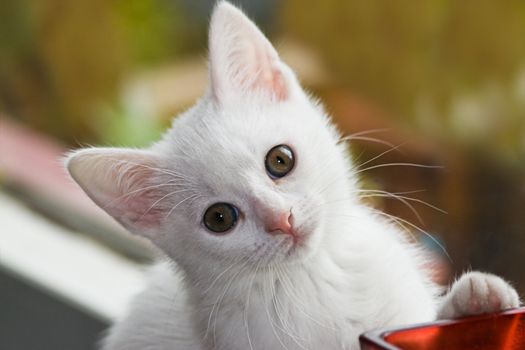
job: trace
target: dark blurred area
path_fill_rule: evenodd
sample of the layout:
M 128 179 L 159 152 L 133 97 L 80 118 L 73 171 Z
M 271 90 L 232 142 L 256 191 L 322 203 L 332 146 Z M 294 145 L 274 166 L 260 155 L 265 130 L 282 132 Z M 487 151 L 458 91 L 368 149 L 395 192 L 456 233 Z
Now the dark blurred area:
M 525 295 L 525 144 L 525 2 L 506 0 L 427 1 L 291 0 L 234 1 L 262 26 L 286 62 L 295 69 L 304 86 L 320 98 L 344 135 L 355 135 L 349 143 L 362 172 L 364 186 L 377 194 L 364 199 L 389 214 L 402 218 L 399 223 L 435 251 L 440 283 L 445 283 L 467 269 L 489 271 L 506 277 Z M 48 186 L 18 174 L 43 172 L 46 165 L 25 160 L 26 155 L 39 151 L 40 146 L 20 153 L 23 147 L 6 145 L 26 145 L 37 135 L 61 151 L 86 145 L 143 146 L 158 138 L 173 116 L 193 104 L 207 84 L 206 59 L 206 32 L 213 1 L 169 0 L 73 0 L 3 0 L 0 4 L 0 158 L 0 187 L 51 217 L 61 217 L 46 205 L 34 205 L 46 196 L 46 203 L 55 201 L 54 196 L 39 188 Z M 445 247 L 451 259 L 447 258 L 440 245 Z M 2 145 L 1 138 L 12 140 Z

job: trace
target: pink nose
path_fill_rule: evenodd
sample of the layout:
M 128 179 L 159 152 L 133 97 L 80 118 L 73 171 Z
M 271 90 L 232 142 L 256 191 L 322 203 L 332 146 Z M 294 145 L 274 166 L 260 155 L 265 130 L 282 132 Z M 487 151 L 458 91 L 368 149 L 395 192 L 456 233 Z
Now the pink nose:
M 289 212 L 284 212 L 279 214 L 275 214 L 268 218 L 266 224 L 266 229 L 268 233 L 273 234 L 279 234 L 279 230 L 283 233 L 293 235 L 291 236 L 296 236 L 296 232 L 294 231 L 293 224 L 293 215 Z

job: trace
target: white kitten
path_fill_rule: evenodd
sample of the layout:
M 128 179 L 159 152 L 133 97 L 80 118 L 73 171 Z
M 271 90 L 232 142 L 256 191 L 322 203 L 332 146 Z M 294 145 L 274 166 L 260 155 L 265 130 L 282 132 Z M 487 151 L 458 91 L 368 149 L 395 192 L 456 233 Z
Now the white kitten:
M 359 202 L 356 174 L 344 144 L 338 142 L 340 136 L 320 106 L 309 98 L 263 34 L 237 9 L 225 2 L 220 2 L 213 13 L 210 29 L 210 90 L 194 107 L 176 119 L 161 141 L 146 150 L 98 148 L 81 150 L 70 155 L 67 166 L 72 176 L 91 198 L 131 232 L 146 237 L 166 253 L 170 261 L 155 267 L 149 288 L 136 298 L 127 317 L 113 327 L 105 343 L 107 349 L 358 349 L 358 334 L 374 328 L 435 320 L 438 309 L 445 318 L 518 306 L 518 295 L 507 283 L 495 276 L 473 273 L 462 276 L 439 307 L 438 290 L 423 272 L 424 259 L 421 252 L 407 243 L 396 227 Z

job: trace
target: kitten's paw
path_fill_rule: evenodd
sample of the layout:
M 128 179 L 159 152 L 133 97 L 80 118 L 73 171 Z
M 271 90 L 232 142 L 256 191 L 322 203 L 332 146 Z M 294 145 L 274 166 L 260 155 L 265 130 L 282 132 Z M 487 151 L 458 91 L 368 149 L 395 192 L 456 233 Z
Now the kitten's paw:
M 453 285 L 450 291 L 445 297 L 442 305 L 438 313 L 438 318 L 450 318 L 496 312 L 507 309 L 514 308 L 519 306 L 519 297 L 515 289 L 500 277 L 490 274 L 478 272 L 470 272 L 461 276 Z

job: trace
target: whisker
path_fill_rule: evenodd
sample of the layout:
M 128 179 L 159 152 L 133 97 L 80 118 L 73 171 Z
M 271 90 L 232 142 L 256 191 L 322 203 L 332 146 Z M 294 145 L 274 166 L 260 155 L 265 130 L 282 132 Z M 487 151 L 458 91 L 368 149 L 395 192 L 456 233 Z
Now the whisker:
M 206 295 L 209 291 L 221 277 L 225 274 L 232 268 L 240 261 L 241 261 L 243 257 L 237 259 L 230 265 L 219 274 L 217 276 L 202 293 Z
M 273 291 L 275 297 L 273 300 L 277 318 L 278 318 L 282 325 L 282 330 L 295 344 L 301 348 L 306 350 L 304 346 L 300 342 L 300 340 L 304 340 L 299 335 L 295 335 L 286 319 L 281 315 L 279 310 L 283 308 L 277 295 L 275 289 Z M 275 271 L 277 279 L 284 291 L 284 285 L 282 279 L 279 272 L 280 271 L 278 267 L 276 267 Z
M 276 331 L 276 327 L 279 327 L 286 335 L 287 333 L 283 330 L 279 326 L 275 324 L 275 321 L 271 315 L 269 309 L 269 305 L 266 305 L 265 310 L 273 332 L 276 338 L 285 350 L 289 350 L 287 346 L 286 346 L 281 338 Z M 268 269 L 268 273 L 267 274 L 269 283 L 267 284 L 270 288 L 269 299 L 268 301 L 272 301 L 274 305 L 275 310 L 275 291 L 273 288 L 273 294 L 272 291 L 273 283 L 274 279 L 272 275 L 272 269 Z M 264 282 L 262 291 L 263 295 L 263 300 L 267 299 L 265 295 L 266 289 L 266 285 Z M 277 309 L 275 312 L 277 313 Z
M 163 196 L 152 204 L 142 215 L 139 219 L 139 221 L 146 215 L 147 215 L 149 211 L 153 209 L 156 205 L 169 196 L 179 193 L 192 191 L 188 189 L 181 189 L 179 190 L 173 191 Z
M 380 133 L 390 131 L 392 130 L 389 128 L 377 128 L 375 129 L 371 129 L 358 132 L 347 135 L 342 136 L 339 140 L 338 143 L 342 141 L 345 141 L 352 138 L 353 137 L 362 136 L 376 133 Z
M 213 330 L 213 340 L 215 346 L 216 340 L 216 334 L 215 330 L 216 326 L 217 314 L 219 311 L 220 305 L 227 292 L 235 279 L 244 269 L 248 264 L 250 257 L 243 257 L 244 261 L 240 266 L 238 271 L 233 274 L 225 284 L 221 292 L 213 304 L 208 319 L 207 328 L 203 338 L 206 338 L 210 329 L 212 319 L 215 311 Z
M 198 194 L 194 194 L 190 196 L 185 198 L 177 203 L 175 206 L 173 206 L 166 216 L 166 218 L 170 216 L 173 211 L 180 205 L 188 200 L 189 200 L 193 198 L 201 196 Z
M 408 201 L 412 201 L 418 203 L 419 203 L 428 207 L 444 214 L 448 214 L 448 212 L 444 210 L 425 201 L 416 198 L 404 196 L 402 194 L 416 193 L 414 191 L 408 192 L 401 192 L 393 193 L 385 191 L 375 190 L 363 190 L 363 192 L 368 193 L 366 192 L 378 193 L 377 197 L 392 197 L 401 198 Z M 373 194 L 369 196 L 365 195 L 360 197 L 373 197 L 374 195 Z
M 422 233 L 432 240 L 436 245 L 440 247 L 440 248 L 447 257 L 450 262 L 453 263 L 453 261 L 449 254 L 441 243 L 430 234 L 418 226 L 404 219 L 397 217 L 394 216 L 372 208 L 375 212 L 381 215 L 388 217 L 393 220 L 398 221 L 398 220 L 405 224 Z
M 379 168 L 397 166 L 403 166 L 420 168 L 433 169 L 441 169 L 444 167 L 442 166 L 432 165 L 428 165 L 413 163 L 407 163 L 399 162 L 397 163 L 390 163 L 380 164 L 368 167 L 357 171 L 356 174 L 366 171 Z
M 283 290 L 286 295 L 290 298 L 291 302 L 296 308 L 299 312 L 318 325 L 324 328 L 330 329 L 335 331 L 336 329 L 321 322 L 317 320 L 312 316 L 303 310 L 308 308 L 302 303 L 300 298 L 296 298 L 293 292 L 293 287 L 288 276 L 284 270 L 278 268 L 279 274 L 281 278 L 281 282 L 283 283 Z M 331 317 L 327 314 L 323 315 L 328 319 Z M 286 287 L 284 281 L 286 281 Z
M 248 257 L 237 273 L 231 278 L 229 283 L 224 290 L 224 292 L 220 298 L 217 307 L 215 314 L 214 320 L 213 333 L 214 341 L 215 343 L 216 335 L 216 328 L 217 318 L 220 311 L 221 304 L 234 281 L 236 277 L 242 274 L 246 269 L 250 267 L 249 262 L 252 261 L 251 257 Z
M 379 193 L 367 195 L 360 196 L 360 198 L 379 197 L 392 198 L 397 200 L 404 204 L 416 217 L 421 224 L 423 225 L 425 224 L 422 218 L 415 208 L 410 204 L 407 200 L 400 196 L 391 195 L 390 193 L 386 192 L 384 193 L 386 194 L 379 194 Z
M 250 301 L 251 291 L 259 268 L 261 263 L 261 261 L 257 264 L 250 283 L 248 288 L 246 301 L 245 305 L 243 319 L 244 317 L 244 324 L 246 329 L 246 333 L 248 341 L 250 348 L 250 350 L 253 350 L 253 346 L 250 334 L 248 322 L 248 316 Z
M 404 142 L 400 144 L 387 150 L 372 158 L 366 161 L 358 166 L 358 169 L 363 166 L 372 162 L 393 151 L 398 150 L 399 150 L 399 148 L 403 146 L 408 142 Z
M 151 189 L 158 188 L 166 186 L 175 186 L 179 185 L 171 182 L 176 180 L 171 180 L 169 181 L 161 184 L 146 186 L 129 192 L 125 193 L 118 197 L 112 200 L 103 206 L 104 209 L 112 205 L 116 202 L 120 200 L 133 194 Z
M 350 141 L 354 140 L 365 141 L 369 142 L 376 143 L 392 147 L 396 147 L 391 143 L 387 141 L 375 138 L 362 136 L 355 136 L 349 135 L 351 136 L 341 138 L 337 143 L 338 144 L 345 141 Z
M 179 178 L 187 180 L 191 180 L 192 179 L 188 177 L 169 169 L 154 167 L 144 164 L 134 162 L 115 158 L 116 162 L 120 164 L 133 165 L 139 167 L 145 168 L 151 170 L 164 174 L 170 175 Z

